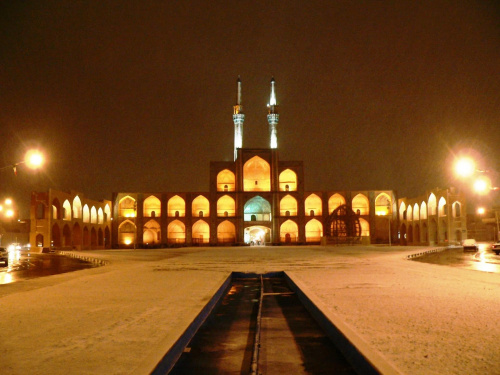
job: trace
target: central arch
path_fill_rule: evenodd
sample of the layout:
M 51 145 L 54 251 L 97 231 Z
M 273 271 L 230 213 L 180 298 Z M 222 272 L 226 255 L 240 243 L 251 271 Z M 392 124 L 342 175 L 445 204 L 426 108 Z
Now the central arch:
M 265 226 L 258 225 L 254 226 L 246 227 L 244 231 L 244 243 L 252 245 L 262 245 L 267 242 L 271 242 L 271 229 Z

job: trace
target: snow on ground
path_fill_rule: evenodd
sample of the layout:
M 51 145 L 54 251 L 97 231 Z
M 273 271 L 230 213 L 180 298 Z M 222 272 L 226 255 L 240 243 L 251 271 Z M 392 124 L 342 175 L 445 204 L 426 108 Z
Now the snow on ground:
M 147 374 L 168 350 L 232 271 L 251 272 L 285 271 L 305 288 L 305 292 L 321 303 L 327 315 L 346 324 L 375 352 L 403 374 L 499 374 L 500 362 L 500 275 L 491 273 L 415 262 L 406 259 L 407 254 L 422 252 L 422 248 L 396 247 L 310 247 L 197 248 L 123 251 L 119 250 L 82 252 L 83 256 L 91 256 L 109 261 L 106 266 L 19 282 L 0 286 L 0 374 Z

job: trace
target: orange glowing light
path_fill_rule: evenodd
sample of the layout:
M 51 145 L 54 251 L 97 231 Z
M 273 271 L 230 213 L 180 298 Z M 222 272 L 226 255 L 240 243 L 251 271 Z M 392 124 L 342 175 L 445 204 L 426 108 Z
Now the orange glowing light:
M 28 167 L 32 169 L 36 169 L 41 167 L 43 165 L 44 159 L 42 154 L 37 150 L 29 150 L 26 154 L 25 158 L 25 162 Z

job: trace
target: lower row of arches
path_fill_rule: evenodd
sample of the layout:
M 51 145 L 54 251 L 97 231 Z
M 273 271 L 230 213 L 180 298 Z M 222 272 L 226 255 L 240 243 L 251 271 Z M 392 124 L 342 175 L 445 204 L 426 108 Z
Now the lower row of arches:
M 142 243 L 145 245 L 159 245 L 164 243 L 171 244 L 181 244 L 186 243 L 186 228 L 184 223 L 179 220 L 175 220 L 170 223 L 167 228 L 167 238 L 164 242 L 161 237 L 161 228 L 158 222 L 151 220 L 144 225 L 142 233 Z M 205 221 L 200 219 L 193 224 L 191 232 L 192 243 L 197 244 L 210 243 L 210 225 Z M 132 245 L 136 240 L 136 228 L 134 223 L 130 220 L 126 220 L 118 227 L 118 245 Z M 217 243 L 236 243 L 236 226 L 231 222 L 226 220 L 217 225 Z M 299 227 L 297 223 L 292 220 L 288 220 L 280 225 L 280 231 L 279 235 L 280 241 L 284 243 L 291 242 L 297 242 L 299 238 Z M 310 219 L 305 226 L 305 238 L 306 242 L 320 242 L 323 235 L 323 225 L 318 219 Z M 253 231 L 260 234 L 260 241 L 269 242 L 270 238 L 269 229 L 263 226 L 248 226 L 245 231 L 245 242 L 249 243 L 253 241 L 251 228 L 261 229 L 261 231 Z M 363 219 L 362 228 L 363 230 L 362 235 L 369 236 L 369 224 Z

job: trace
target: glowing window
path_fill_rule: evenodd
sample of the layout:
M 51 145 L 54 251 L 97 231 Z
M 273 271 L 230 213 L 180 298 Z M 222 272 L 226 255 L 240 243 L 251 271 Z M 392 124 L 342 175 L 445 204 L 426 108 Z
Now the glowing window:
M 436 210 L 437 206 L 436 196 L 432 193 L 431 193 L 428 200 L 428 207 L 429 215 L 435 215 L 437 214 Z
M 144 225 L 143 232 L 143 243 L 146 244 L 159 244 L 161 240 L 161 231 L 160 226 L 158 222 L 154 220 L 150 220 Z
M 136 232 L 136 228 L 134 224 L 129 220 L 127 220 L 120 224 L 120 225 L 118 229 L 118 240 L 119 244 L 126 245 L 130 245 L 135 243 Z
M 404 220 L 405 219 L 406 205 L 403 201 L 400 206 L 399 212 L 400 216 L 400 220 Z
M 184 217 L 185 215 L 185 201 L 179 196 L 177 195 L 169 199 L 167 206 L 168 214 L 169 217 Z
M 104 219 L 103 221 L 104 216 L 102 208 L 100 207 L 98 210 L 98 224 L 103 224 Z
M 343 196 L 337 193 L 336 193 L 329 198 L 328 205 L 329 212 L 330 214 L 341 205 L 345 205 L 345 200 Z
M 234 199 L 227 195 L 223 195 L 217 202 L 217 216 L 235 216 L 235 203 Z
M 210 212 L 209 211 L 210 204 L 207 198 L 201 195 L 200 195 L 194 199 L 192 203 L 192 216 L 195 217 L 197 216 L 202 217 L 208 217 Z
M 420 209 L 420 219 L 423 220 L 427 219 L 427 206 L 425 202 L 423 201 L 422 201 Z
M 119 216 L 122 217 L 135 217 L 136 213 L 136 200 L 129 196 L 126 196 L 119 201 Z
M 58 210 L 56 206 L 54 205 L 52 205 L 52 218 L 54 219 L 58 219 Z
M 62 219 L 61 213 L 62 215 L 62 213 L 59 200 L 56 198 L 55 198 L 52 203 L 52 218 L 55 219 Z
M 312 219 L 306 224 L 305 228 L 306 242 L 317 242 L 321 241 L 321 237 L 323 236 L 323 226 L 321 222 L 316 219 Z
M 295 172 L 289 169 L 285 169 L 279 176 L 279 190 L 282 191 L 296 191 L 297 189 L 297 177 Z
M 227 220 L 224 221 L 218 225 L 217 230 L 217 239 L 218 243 L 232 243 L 236 242 L 236 234 L 235 225 Z
M 111 212 L 109 204 L 106 204 L 104 211 L 104 222 L 107 222 L 111 216 L 110 217 L 111 213 Z
M 280 242 L 288 243 L 289 242 L 297 242 L 298 236 L 298 228 L 297 224 L 293 221 L 291 220 L 286 220 L 280 227 Z
M 352 210 L 357 214 L 364 215 L 368 215 L 369 213 L 369 202 L 368 198 L 364 195 L 362 194 L 358 194 L 353 198 L 352 203 Z
M 80 198 L 77 196 L 76 196 L 73 201 L 73 218 L 77 219 L 82 217 L 82 206 Z
M 69 201 L 68 200 L 64 200 L 66 201 L 63 204 L 63 220 L 71 220 L 71 205 Z
M 269 202 L 260 196 L 257 196 L 247 201 L 244 207 L 244 221 L 271 221 L 271 206 Z
M 376 197 L 375 202 L 375 214 L 378 215 L 388 215 L 392 213 L 391 206 L 391 198 L 385 193 L 381 193 Z
M 366 237 L 370 236 L 370 227 L 369 222 L 362 218 L 360 218 L 361 231 L 361 235 Z
M 193 243 L 208 243 L 210 238 L 210 231 L 209 226 L 206 222 L 202 220 L 199 220 L 193 225 L 192 230 L 192 237 Z
M 90 212 L 90 222 L 94 224 L 98 223 L 97 222 L 97 211 L 95 207 L 96 206 L 92 206 Z
M 297 216 L 297 202 L 295 198 L 294 199 L 291 195 L 287 195 L 281 199 L 280 204 L 280 216 L 293 216 Z M 288 211 L 288 215 L 287 214 Z
M 152 195 L 145 199 L 143 203 L 143 213 L 144 217 L 160 217 L 161 215 L 161 203 L 160 199 L 155 196 Z
M 266 161 L 259 157 L 255 156 L 249 160 L 244 164 L 243 171 L 243 177 L 244 191 L 270 191 L 271 186 L 270 179 L 270 165 Z
M 419 208 L 417 203 L 416 202 L 413 208 L 413 220 L 418 221 L 420 219 L 420 215 L 419 212 L 420 214 Z
M 410 205 L 408 205 L 406 215 L 406 217 L 408 221 L 412 221 L 413 217 L 412 212 L 412 206 Z
M 85 204 L 83 208 L 83 214 L 82 219 L 84 223 L 88 223 L 90 220 L 90 213 L 89 208 L 87 204 Z
M 438 212 L 439 212 L 439 216 L 445 216 L 447 215 L 446 210 L 447 212 L 446 199 L 443 197 L 441 197 L 439 201 Z
M 322 214 L 322 201 L 320 197 L 315 194 L 310 194 L 305 200 L 305 210 L 306 216 L 321 216 Z
M 234 173 L 227 169 L 225 169 L 217 174 L 217 191 L 235 191 L 235 177 Z
M 167 228 L 167 232 L 168 240 L 169 243 L 184 243 L 185 241 L 185 226 L 182 222 L 178 220 L 175 220 L 169 224 Z

